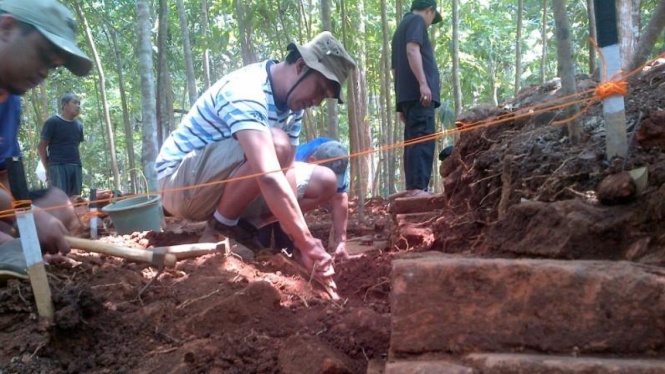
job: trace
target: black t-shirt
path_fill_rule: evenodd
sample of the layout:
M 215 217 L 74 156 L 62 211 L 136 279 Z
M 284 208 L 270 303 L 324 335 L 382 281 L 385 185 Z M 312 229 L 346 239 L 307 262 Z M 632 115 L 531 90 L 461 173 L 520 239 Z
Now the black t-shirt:
M 48 141 L 48 165 L 63 164 L 81 164 L 79 149 L 79 144 L 84 140 L 82 124 L 76 120 L 68 121 L 56 115 L 50 118 L 46 121 L 42 130 L 41 138 Z
M 433 49 L 428 36 L 427 26 L 423 17 L 417 14 L 411 13 L 407 13 L 400 23 L 393 37 L 392 44 L 392 67 L 395 71 L 395 85 L 397 112 L 401 111 L 400 104 L 406 102 L 420 100 L 420 93 L 419 84 L 409 65 L 407 53 L 407 43 L 411 42 L 415 42 L 419 44 L 423 62 L 423 70 L 429 87 L 432 93 L 432 101 L 436 107 L 440 106 L 440 93 L 439 72 L 434 57 Z

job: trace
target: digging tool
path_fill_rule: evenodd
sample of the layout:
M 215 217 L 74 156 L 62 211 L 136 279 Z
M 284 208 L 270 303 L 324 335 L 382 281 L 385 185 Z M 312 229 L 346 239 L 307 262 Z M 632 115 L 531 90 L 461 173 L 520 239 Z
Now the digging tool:
M 134 261 L 149 263 L 160 269 L 166 266 L 170 267 L 174 266 L 177 261 L 192 258 L 225 250 L 227 242 L 211 243 L 199 243 L 160 247 L 156 247 L 150 250 L 136 249 L 113 244 L 105 243 L 73 237 L 67 236 L 65 238 L 72 248 L 80 249 L 89 252 L 99 253 L 123 258 Z

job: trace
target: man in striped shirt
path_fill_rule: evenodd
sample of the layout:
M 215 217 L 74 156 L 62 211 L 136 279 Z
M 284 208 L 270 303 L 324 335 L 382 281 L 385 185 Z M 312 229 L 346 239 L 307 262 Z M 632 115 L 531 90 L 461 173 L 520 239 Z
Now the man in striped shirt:
M 293 167 L 304 108 L 320 105 L 324 98 L 337 98 L 341 104 L 341 87 L 355 64 L 343 47 L 329 32 L 323 32 L 304 45 L 289 44 L 285 62 L 270 60 L 250 65 L 225 76 L 203 94 L 165 143 L 157 159 L 156 166 L 165 209 L 174 215 L 194 220 L 208 220 L 208 225 L 216 231 L 253 249 L 261 248 L 256 239 L 256 230 L 251 224 L 239 219 L 240 215 L 259 195 L 263 195 L 270 209 L 293 239 L 300 253 L 299 260 L 308 270 L 316 270 L 316 276 L 323 278 L 334 275 L 331 258 L 322 245 L 309 231 L 295 196 L 295 180 L 292 173 L 285 174 L 281 169 Z

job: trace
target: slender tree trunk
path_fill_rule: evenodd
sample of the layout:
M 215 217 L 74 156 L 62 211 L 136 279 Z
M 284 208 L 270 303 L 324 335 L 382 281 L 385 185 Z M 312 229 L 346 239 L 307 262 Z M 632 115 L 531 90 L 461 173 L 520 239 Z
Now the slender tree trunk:
M 137 14 L 139 68 L 141 77 L 142 123 L 142 163 L 145 175 L 148 181 L 147 189 L 154 191 L 158 190 L 155 163 L 158 153 L 156 132 L 155 97 L 152 52 L 152 45 L 150 35 L 150 12 L 147 0 L 136 0 Z
M 617 0 L 617 4 L 620 48 L 621 50 L 621 66 L 625 69 L 630 63 L 630 59 L 633 54 L 635 47 L 635 34 L 633 26 L 633 0 Z
M 99 78 L 99 87 L 101 95 L 104 114 L 104 120 L 106 125 L 109 142 L 109 149 L 112 161 L 112 166 L 114 185 L 115 189 L 120 189 L 120 183 L 118 166 L 115 149 L 115 145 L 113 131 L 113 127 L 111 122 L 106 92 L 104 71 L 97 51 L 89 24 L 82 9 L 80 2 L 77 0 L 76 5 L 77 12 L 84 26 L 87 41 L 93 55 Z
M 396 0 L 396 21 L 398 25 L 401 21 L 403 17 L 403 1 L 401 0 Z
M 123 118 L 123 122 L 125 134 L 125 143 L 130 172 L 131 189 L 134 194 L 137 190 L 136 177 L 136 166 L 134 150 L 133 135 L 133 130 L 130 121 L 123 70 L 123 61 L 122 54 L 120 50 L 116 32 L 113 27 L 109 27 L 109 30 L 116 58 L 116 63 L 118 78 Z
M 642 21 L 641 12 L 642 0 L 632 0 L 633 4 L 632 5 L 632 21 L 635 39 L 634 43 L 635 47 L 641 38 L 642 32 L 641 33 L 642 27 Z
M 210 60 L 209 55 L 210 51 L 207 47 L 208 37 L 209 20 L 207 0 L 201 0 L 202 7 L 202 11 L 201 15 L 202 19 L 202 36 L 204 43 L 206 46 L 203 53 L 203 67 L 204 87 L 204 91 L 211 87 L 210 68 Z
M 552 3 L 556 27 L 557 43 L 557 51 L 559 70 L 561 72 L 562 90 L 562 96 L 567 96 L 576 93 L 576 84 L 574 67 L 572 59 L 572 47 L 570 37 L 570 28 L 566 12 L 566 7 L 565 0 L 553 0 Z M 572 145 L 579 144 L 581 137 L 581 126 L 576 119 L 568 124 L 568 135 Z M 577 108 L 574 106 L 568 108 L 567 113 L 569 117 L 573 115 L 577 112 Z
M 385 120 L 386 126 L 381 128 L 384 135 L 382 143 L 384 145 L 392 144 L 393 125 L 394 126 L 392 113 L 394 109 L 392 104 L 391 91 L 392 87 L 391 80 L 390 51 L 389 30 L 387 12 L 386 0 L 381 0 L 382 43 L 382 60 L 383 64 L 382 84 L 382 88 L 384 92 Z M 383 167 L 385 176 L 384 179 L 385 186 L 384 187 L 386 196 L 393 193 L 395 182 L 395 168 L 394 157 L 390 157 L 395 151 L 382 151 L 384 160 Z
M 326 113 L 326 119 L 327 135 L 331 138 L 339 140 L 339 128 L 337 104 L 337 99 L 326 99 L 325 103 Z M 333 32 L 331 18 L 331 0 L 320 0 L 321 16 L 322 30 Z
M 358 42 L 359 46 L 358 50 L 360 58 L 360 64 L 359 68 L 355 70 L 358 76 L 358 82 L 357 101 L 359 110 L 357 120 L 360 125 L 359 130 L 359 151 L 363 151 L 371 149 L 372 141 L 372 134 L 368 115 L 369 97 L 367 77 L 367 46 L 366 41 L 368 38 L 364 14 L 366 14 L 365 4 L 365 0 L 358 0 L 359 21 L 358 27 L 359 37 Z M 371 168 L 373 158 L 373 154 L 360 156 L 361 172 L 364 178 L 364 182 L 361 186 L 362 201 L 364 206 L 365 197 L 371 189 L 374 182 Z
M 183 0 L 176 0 L 177 7 L 180 21 L 183 43 L 183 49 L 186 67 L 187 89 L 190 106 L 193 106 L 198 97 L 197 91 L 192 52 L 186 12 L 184 7 Z
M 460 78 L 459 43 L 459 0 L 452 0 L 452 21 L 453 35 L 451 57 L 452 55 L 454 100 L 455 110 L 455 116 L 458 116 L 462 110 L 462 94 Z
M 158 147 L 160 148 L 169 132 L 170 126 L 168 108 L 169 82 L 169 69 L 167 60 L 168 56 L 168 50 L 167 39 L 168 29 L 169 9 L 168 0 L 160 0 L 159 5 L 158 51 L 157 87 L 156 96 L 157 135 Z
M 587 0 L 587 9 L 589 21 L 588 24 L 589 29 L 588 29 L 590 37 L 595 41 L 597 40 L 596 30 L 596 26 L 595 9 L 594 0 Z M 596 52 L 595 48 L 590 40 L 588 44 L 589 48 L 589 74 L 593 75 L 596 69 Z
M 540 84 L 544 84 L 547 76 L 545 71 L 547 66 L 547 46 L 548 42 L 547 37 L 547 0 L 543 0 L 543 8 L 542 25 L 540 35 L 543 41 L 543 49 L 541 53 L 540 60 Z
M 651 20 L 644 30 L 627 71 L 629 72 L 643 65 L 649 58 L 657 41 L 659 36 L 665 27 L 665 0 L 661 0 L 651 15 Z M 665 40 L 665 33 L 662 38 Z
M 518 0 L 517 30 L 516 35 L 517 33 L 516 41 L 515 45 L 516 45 L 515 75 L 515 88 L 514 93 L 516 97 L 519 92 L 521 87 L 521 77 L 522 73 L 521 60 L 521 54 L 522 34 L 523 14 L 524 4 L 523 0 Z
M 244 13 L 243 0 L 235 0 L 236 9 L 239 28 L 242 56 L 244 65 L 252 64 L 257 61 L 257 58 L 251 44 L 251 25 L 247 23 Z

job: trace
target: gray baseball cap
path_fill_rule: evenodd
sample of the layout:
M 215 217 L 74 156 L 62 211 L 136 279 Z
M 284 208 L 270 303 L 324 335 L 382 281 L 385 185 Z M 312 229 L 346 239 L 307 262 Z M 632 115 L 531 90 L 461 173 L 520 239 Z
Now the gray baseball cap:
M 341 98 L 342 94 L 341 86 L 347 78 L 350 71 L 356 67 L 354 60 L 348 54 L 341 43 L 328 31 L 324 31 L 309 42 L 300 46 L 294 43 L 290 43 L 287 47 L 288 52 L 295 49 L 299 51 L 301 56 L 308 67 L 319 72 L 328 79 L 339 84 L 339 89 L 337 98 L 339 103 L 343 103 Z
M 54 0 L 4 0 L 0 5 L 0 11 L 10 14 L 18 20 L 33 26 L 45 37 L 59 48 L 66 53 L 67 57 L 64 66 L 73 73 L 78 76 L 84 76 L 88 74 L 92 66 L 92 60 L 76 46 L 76 25 L 73 15 L 65 6 Z
M 348 165 L 348 158 L 339 158 L 348 156 L 348 151 L 339 141 L 330 141 L 320 145 L 312 156 L 316 160 L 320 161 L 338 158 L 335 160 L 321 164 L 323 166 L 330 168 L 336 175 L 338 188 L 343 188 L 346 183 L 346 172 Z

